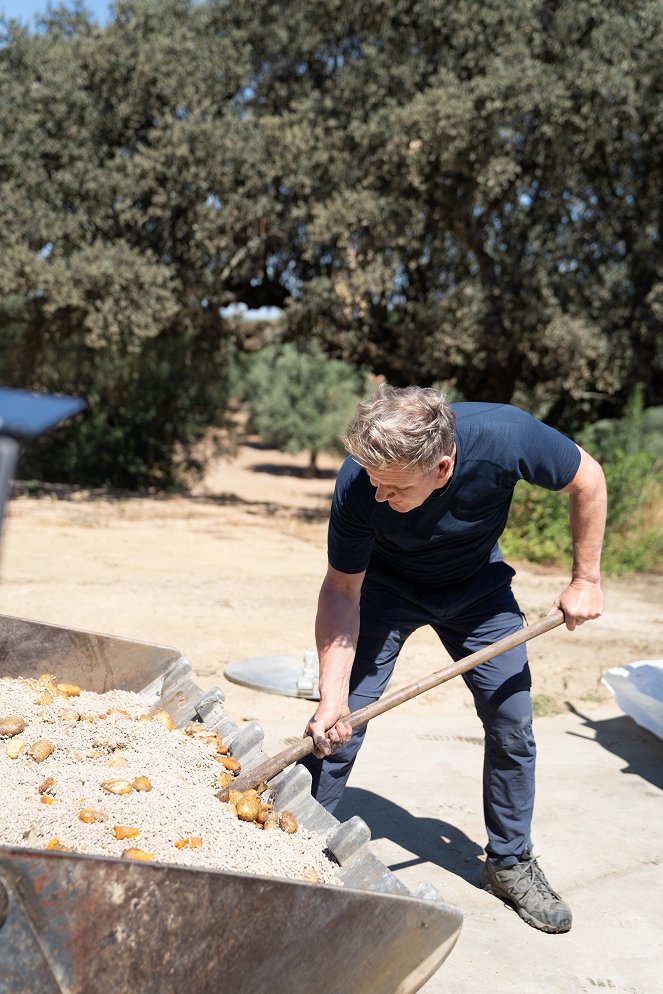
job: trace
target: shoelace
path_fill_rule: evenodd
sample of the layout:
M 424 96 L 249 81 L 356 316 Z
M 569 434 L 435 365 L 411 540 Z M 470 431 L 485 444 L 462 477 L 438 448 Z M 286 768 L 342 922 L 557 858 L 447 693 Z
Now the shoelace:
M 519 897 L 524 898 L 534 888 L 540 895 L 545 897 L 551 895 L 558 900 L 561 900 L 560 895 L 553 890 L 538 863 L 535 857 L 529 857 L 521 860 L 518 865 L 520 868 L 520 874 L 515 882 L 514 889 L 519 885 L 525 883 L 525 879 L 529 876 L 529 880 L 526 884 L 524 892 Z

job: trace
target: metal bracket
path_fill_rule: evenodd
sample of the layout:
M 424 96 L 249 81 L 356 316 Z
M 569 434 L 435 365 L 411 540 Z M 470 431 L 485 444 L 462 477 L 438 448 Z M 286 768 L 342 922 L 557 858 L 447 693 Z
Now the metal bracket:
M 213 687 L 203 695 L 195 706 L 195 710 L 196 714 L 201 721 L 211 727 L 213 727 L 221 721 L 224 716 L 225 703 L 225 697 L 222 691 L 217 687 Z

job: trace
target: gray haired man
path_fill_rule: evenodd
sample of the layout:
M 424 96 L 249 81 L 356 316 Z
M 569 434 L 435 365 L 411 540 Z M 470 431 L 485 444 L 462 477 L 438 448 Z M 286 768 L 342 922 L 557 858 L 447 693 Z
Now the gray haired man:
M 503 561 L 497 541 L 506 525 L 513 491 L 519 479 L 569 495 L 574 558 L 571 580 L 552 606 L 563 610 L 568 629 L 601 615 L 600 559 L 606 512 L 606 489 L 601 467 L 574 442 L 517 408 L 502 404 L 463 403 L 447 405 L 443 396 L 431 389 L 383 387 L 373 400 L 359 405 L 344 442 L 350 454 L 338 474 L 329 524 L 328 569 L 319 597 L 315 631 L 320 661 L 320 702 L 306 729 L 316 744 L 315 753 L 302 761 L 312 774 L 314 796 L 331 812 L 339 801 L 367 727 L 352 731 L 340 718 L 382 696 L 403 643 L 415 629 L 430 624 L 453 659 L 461 658 L 522 627 L 522 616 L 510 586 L 515 571 Z M 535 744 L 532 731 L 531 681 L 525 646 L 519 646 L 463 675 L 485 730 L 483 793 L 487 838 L 483 887 L 513 904 L 524 921 L 547 932 L 565 932 L 571 928 L 571 910 L 549 884 L 532 852 L 531 827 L 534 798 Z

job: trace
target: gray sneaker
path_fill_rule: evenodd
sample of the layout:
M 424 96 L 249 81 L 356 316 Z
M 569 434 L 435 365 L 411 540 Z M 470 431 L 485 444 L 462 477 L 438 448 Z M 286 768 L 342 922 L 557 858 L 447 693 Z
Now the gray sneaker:
M 481 886 L 488 892 L 513 904 L 519 916 L 534 927 L 549 933 L 561 933 L 570 931 L 572 920 L 571 909 L 550 886 L 536 859 L 529 853 L 523 853 L 518 864 L 508 868 L 498 868 L 487 859 L 481 880 Z

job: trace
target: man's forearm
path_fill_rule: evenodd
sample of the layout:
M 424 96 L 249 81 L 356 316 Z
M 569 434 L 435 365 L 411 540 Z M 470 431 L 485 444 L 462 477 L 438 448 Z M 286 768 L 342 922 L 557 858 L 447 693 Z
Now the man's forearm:
M 587 620 L 598 618 L 603 612 L 603 597 L 601 586 L 600 565 L 607 506 L 605 479 L 598 463 L 581 448 L 581 462 L 575 477 L 563 491 L 569 493 L 570 503 L 569 511 L 573 546 L 573 568 L 571 580 L 568 586 L 554 602 L 553 607 L 559 607 L 564 611 L 567 627 L 570 631 Z
M 569 509 L 571 530 L 573 545 L 573 564 L 572 579 L 596 583 L 600 581 L 600 567 L 607 508 L 607 494 L 604 476 L 600 466 L 583 451 L 583 462 L 581 478 L 577 482 L 576 487 L 570 490 L 570 504 Z
M 321 702 L 347 702 L 350 674 L 353 664 L 359 629 L 359 611 L 358 602 L 355 597 L 330 589 L 324 583 L 320 593 L 315 629 L 320 669 L 319 681 Z
M 349 723 L 338 721 L 347 714 L 350 676 L 353 665 L 359 630 L 360 608 L 360 593 L 364 574 L 344 574 L 329 566 L 320 591 L 315 629 L 320 668 L 320 700 L 315 712 L 306 727 L 304 734 L 312 737 L 315 745 L 314 754 L 319 758 L 327 756 L 349 741 L 352 731 Z

